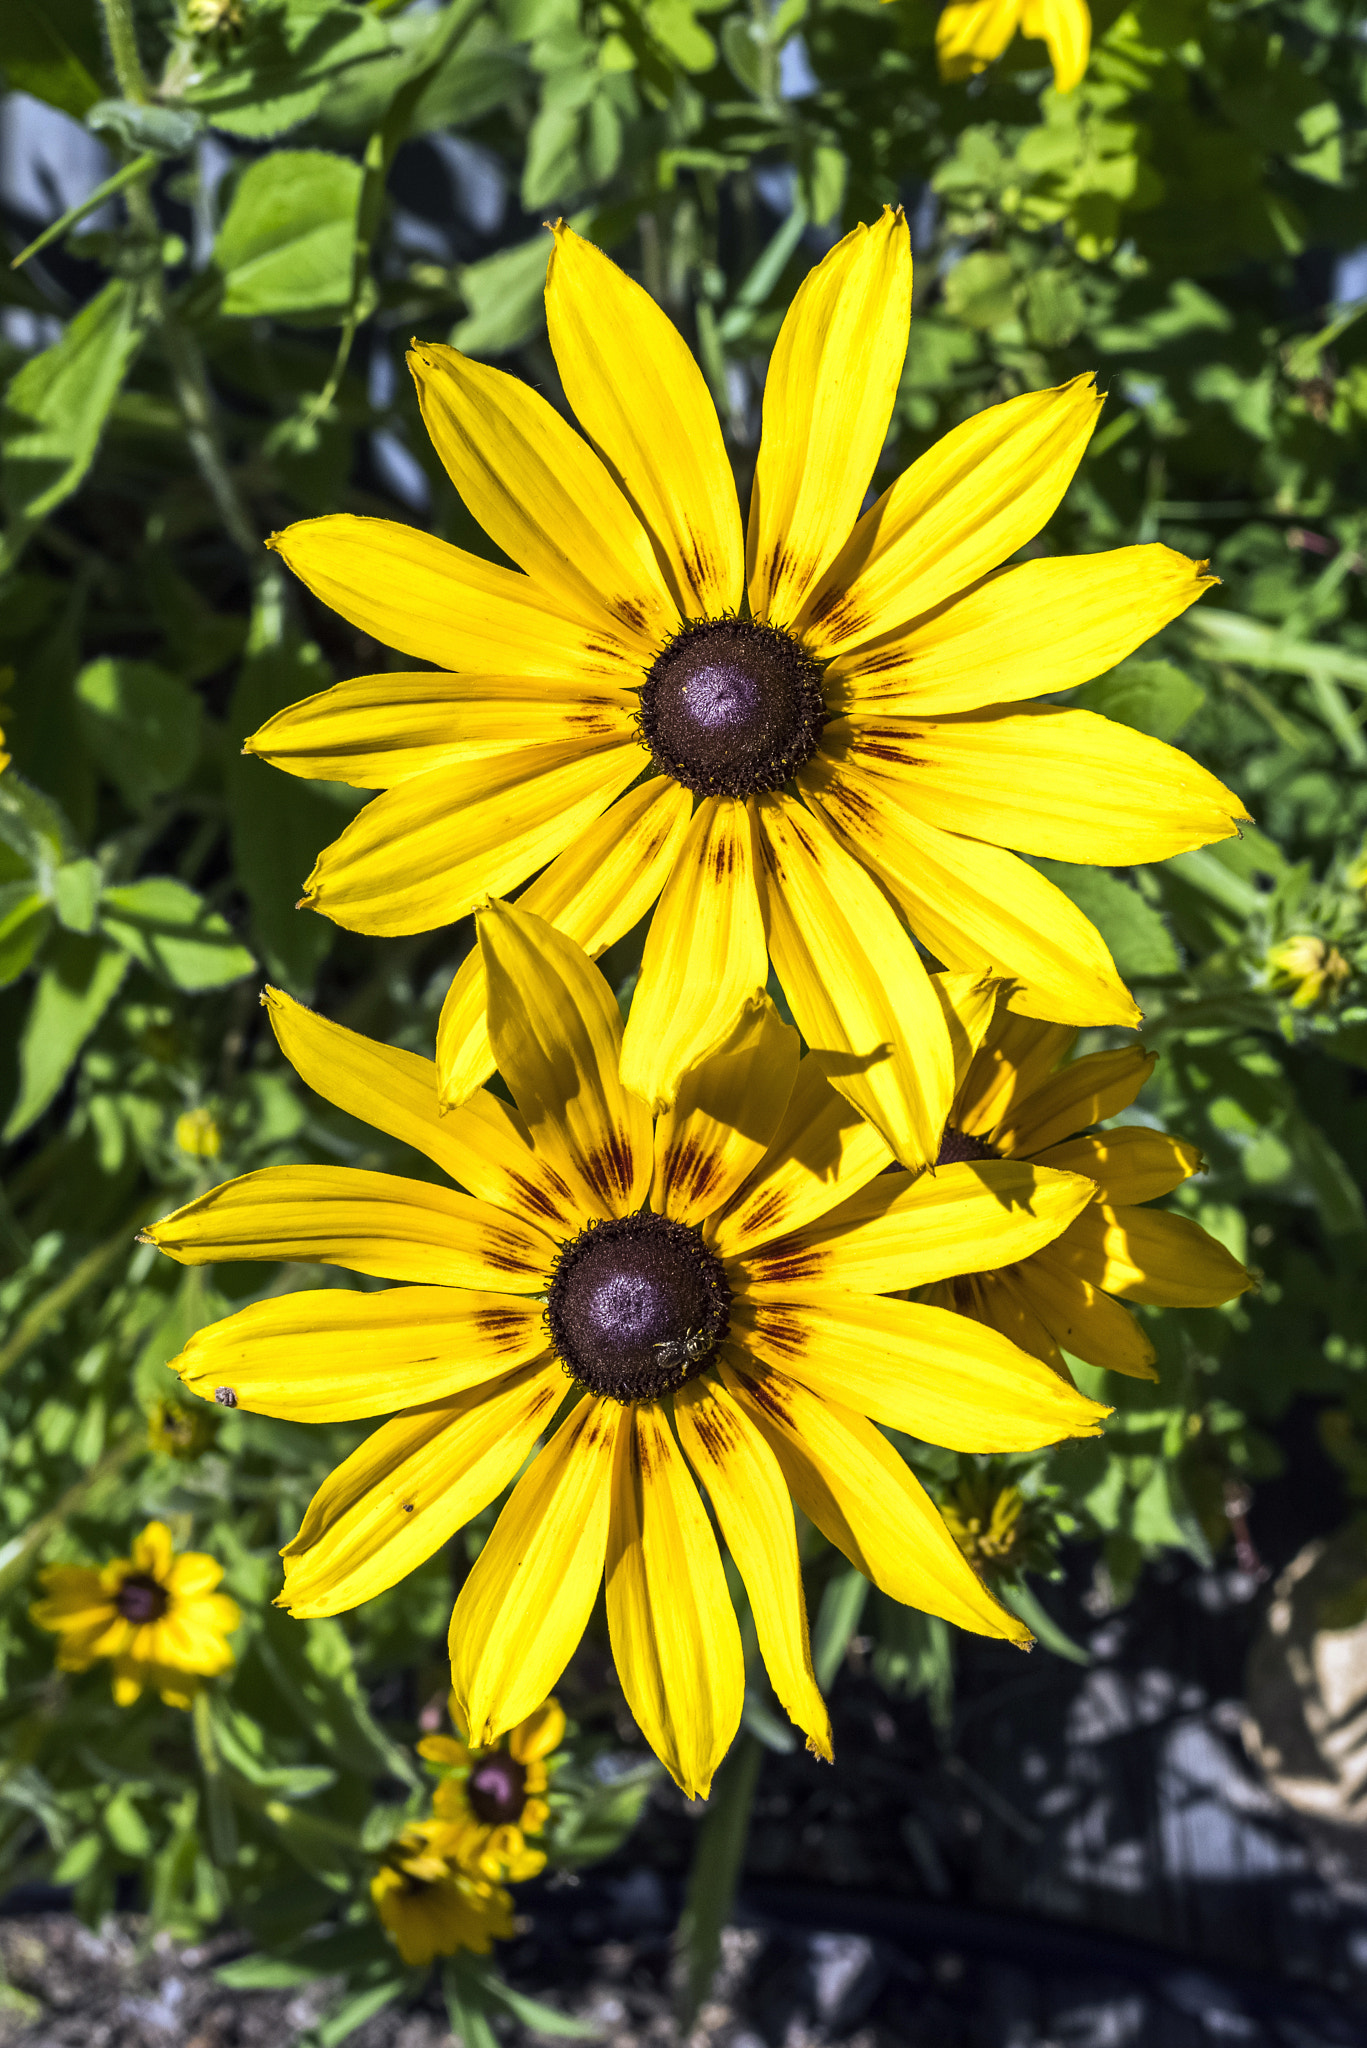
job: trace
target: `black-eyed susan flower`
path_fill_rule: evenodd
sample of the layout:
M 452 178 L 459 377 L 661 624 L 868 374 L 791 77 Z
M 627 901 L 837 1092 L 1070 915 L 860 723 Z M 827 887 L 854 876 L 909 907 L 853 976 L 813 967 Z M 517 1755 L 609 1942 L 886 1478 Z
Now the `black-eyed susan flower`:
M 951 0 L 938 15 L 936 44 L 941 76 L 952 80 L 976 75 L 1001 56 L 1016 33 L 1043 41 L 1047 46 L 1057 92 L 1069 93 L 1082 81 L 1090 57 L 1091 17 L 1085 0 Z
M 697 1474 L 747 1591 L 775 1693 L 818 1751 L 829 1754 L 829 1722 L 812 1674 L 791 1500 L 884 1592 L 978 1632 L 1020 1641 L 1027 1632 L 986 1593 L 879 1423 L 958 1449 L 1026 1449 L 1098 1430 L 1105 1412 L 1009 1342 L 969 1320 L 888 1296 L 957 1272 L 1024 1257 L 1057 1235 L 1093 1197 L 1090 1180 L 1009 1160 L 912 1176 L 829 1083 L 764 997 L 746 1013 L 724 1049 L 686 1075 L 673 1109 L 658 1120 L 620 1081 L 621 1013 L 603 977 L 562 933 L 518 908 L 494 904 L 478 918 L 493 1041 L 514 1108 L 486 1091 L 442 1116 L 431 1062 L 359 1037 L 270 992 L 270 1016 L 286 1056 L 320 1094 L 426 1154 L 465 1190 L 330 1166 L 268 1168 L 217 1188 L 149 1229 L 148 1238 L 179 1261 L 309 1259 L 409 1284 L 379 1292 L 308 1291 L 261 1301 L 198 1333 L 175 1364 L 186 1387 L 251 1412 L 314 1421 L 392 1415 L 322 1486 L 285 1555 L 284 1605 L 297 1616 L 336 1614 L 374 1596 L 416 1567 L 514 1480 L 518 1481 L 460 1592 L 451 1626 L 453 1713 L 474 1748 L 485 1749 L 545 1700 L 579 1641 L 606 1573 L 607 1621 L 627 1701 L 655 1751 L 690 1795 L 705 1790 L 738 1725 L 744 1684 L 739 1631 Z
M 1095 1198 L 1051 1241 L 1023 1259 L 945 1280 L 922 1298 L 978 1319 L 1064 1374 L 1063 1350 L 1087 1363 L 1140 1378 L 1156 1378 L 1153 1345 L 1125 1302 L 1176 1307 L 1215 1306 L 1231 1300 L 1253 1285 L 1252 1275 L 1193 1219 L 1147 1207 L 1202 1168 L 1196 1146 L 1143 1125 L 1089 1130 L 1131 1105 L 1157 1060 L 1137 1043 L 1062 1063 L 1076 1034 L 1071 1028 L 1014 1016 L 1000 1003 L 984 1035 L 976 1006 L 973 1017 L 964 1005 L 963 1074 L 938 1155 L 943 1163 L 1015 1160 L 1086 1176 L 1094 1184 Z
M 376 1912 L 408 1966 L 426 1966 L 438 1956 L 449 1956 L 461 1951 L 488 1954 L 495 1939 L 508 1939 L 514 1932 L 510 1894 L 462 1867 L 456 1855 L 455 1833 L 448 1822 L 432 1818 L 410 1823 L 392 1843 L 371 1882 L 371 1896 Z
M 233 1600 L 217 1590 L 224 1568 L 206 1552 L 175 1553 L 170 1530 L 160 1521 L 151 1521 L 133 1542 L 131 1555 L 98 1567 L 62 1564 L 45 1567 L 40 1577 L 46 1596 L 30 1608 L 32 1620 L 60 1637 L 56 1661 L 59 1669 L 79 1673 L 103 1658 L 113 1662 L 113 1696 L 119 1706 L 132 1705 L 146 1688 L 155 1689 L 167 1704 L 188 1709 L 202 1681 L 232 1668 L 234 1657 L 226 1639 L 239 1626 L 240 1610 Z
M 455 1855 L 462 1866 L 490 1882 L 521 1882 L 537 1875 L 546 1865 L 546 1852 L 527 1838 L 541 1835 L 551 1814 L 547 1798 L 552 1760 L 565 1734 L 565 1714 L 554 1699 L 544 1702 L 496 1744 L 476 1749 L 456 1737 L 433 1734 L 418 1742 L 419 1753 L 441 1773 L 433 1798 L 433 1814 L 456 1828 Z
M 911 1168 L 932 1160 L 954 1087 L 947 1032 L 912 933 L 950 970 L 1015 976 L 1018 1009 L 1078 1023 L 1134 1023 L 1138 1014 L 1098 933 L 1065 895 L 1009 850 L 1098 864 L 1146 862 L 1232 834 L 1242 806 L 1213 777 L 1168 745 L 1085 711 L 1026 704 L 1104 671 L 1188 606 L 1213 579 L 1159 544 L 1001 567 L 1052 516 L 1087 445 L 1101 405 L 1090 376 L 993 407 L 956 427 L 859 516 L 889 425 L 907 343 L 912 257 L 900 211 L 845 236 L 798 289 L 770 362 L 747 536 L 716 412 L 696 363 L 664 312 L 590 243 L 558 227 L 546 291 L 551 346 L 585 439 L 524 382 L 437 345 L 415 345 L 410 360 L 427 429 L 465 504 L 523 574 L 385 520 L 335 515 L 291 526 L 273 545 L 319 597 L 378 640 L 437 667 L 346 682 L 272 718 L 246 747 L 288 771 L 382 790 L 317 861 L 303 901 L 351 929 L 385 935 L 440 927 L 535 876 L 521 901 L 596 956 L 655 907 L 623 1047 L 623 1079 L 658 1112 L 670 1106 L 684 1070 L 722 1043 L 774 968 L 817 1063 Z M 478 948 L 455 976 L 437 1038 L 442 1099 L 462 1103 L 493 1069 Z

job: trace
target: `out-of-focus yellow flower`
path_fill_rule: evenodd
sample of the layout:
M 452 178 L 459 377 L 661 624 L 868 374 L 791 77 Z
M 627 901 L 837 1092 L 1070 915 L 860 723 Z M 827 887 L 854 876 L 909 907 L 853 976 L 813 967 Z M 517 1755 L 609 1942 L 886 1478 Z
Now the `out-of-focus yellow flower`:
M 213 1113 L 207 1106 L 199 1105 L 182 1114 L 177 1120 L 174 1131 L 175 1141 L 179 1148 L 193 1158 L 204 1159 L 218 1158 L 222 1148 L 222 1134 Z
M 169 1528 L 153 1520 L 134 1541 L 130 1558 L 113 1560 L 102 1568 L 61 1564 L 48 1567 L 40 1574 L 47 1596 L 30 1607 L 31 1619 L 61 1637 L 56 1660 L 59 1669 L 78 1672 L 107 1657 L 114 1665 L 113 1693 L 118 1706 L 132 1705 L 147 1686 L 156 1689 L 166 1704 L 188 1709 L 202 1680 L 231 1668 L 234 1658 L 225 1638 L 238 1627 L 241 1612 L 234 1600 L 215 1590 L 224 1572 L 218 1561 L 203 1552 L 175 1554 Z
M 1090 55 L 1091 19 L 1086 0 L 953 0 L 942 9 L 937 25 L 936 44 L 941 76 L 954 81 L 979 73 L 1000 56 L 1016 33 L 1045 41 L 1053 68 L 1055 89 L 1061 93 L 1071 92 L 1083 79 Z
M 529 1844 L 525 1837 L 541 1833 L 551 1812 L 544 1796 L 548 1786 L 548 1761 L 564 1737 L 566 1715 L 553 1698 L 534 1710 L 497 1745 L 475 1750 L 455 1737 L 432 1735 L 418 1743 L 419 1754 L 443 1771 L 433 1799 L 434 1815 L 451 1823 L 458 1832 L 457 1856 L 463 1867 L 490 1881 L 521 1882 L 538 1874 L 547 1862 L 544 1851 Z
M 192 1410 L 174 1399 L 166 1398 L 157 1401 L 149 1417 L 148 1434 L 150 1447 L 155 1452 L 181 1460 L 190 1460 L 200 1455 L 212 1443 L 215 1431 L 215 1418 L 212 1410 L 199 1406 Z
M 1289 993 L 1292 1008 L 1308 1008 L 1335 1002 L 1353 970 L 1337 947 L 1314 935 L 1296 934 L 1270 948 L 1266 957 L 1270 988 Z
M 0 774 L 10 765 L 11 755 L 5 748 L 5 736 L 2 728 L 0 731 Z
M 957 1483 L 948 1501 L 941 1504 L 943 1518 L 968 1562 L 987 1577 L 1011 1571 L 1025 1530 L 1022 1521 L 1025 1499 L 1019 1488 L 1012 1485 L 1003 1486 L 987 1475 L 969 1474 Z
M 487 1955 L 494 1939 L 508 1939 L 513 1932 L 511 1895 L 459 1866 L 454 1854 L 457 1831 L 450 1823 L 433 1818 L 409 1824 L 391 1845 L 370 1887 L 376 1911 L 407 1965 L 428 1965 L 437 1955 L 451 1955 L 462 1949 Z

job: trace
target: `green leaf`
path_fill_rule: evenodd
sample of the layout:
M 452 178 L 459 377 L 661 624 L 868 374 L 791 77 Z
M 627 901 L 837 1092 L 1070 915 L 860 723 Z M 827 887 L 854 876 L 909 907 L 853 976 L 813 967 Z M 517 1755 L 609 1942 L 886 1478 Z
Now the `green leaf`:
M 57 869 L 53 877 L 52 899 L 58 920 L 68 930 L 88 935 L 94 928 L 103 882 L 103 873 L 98 862 L 88 858 L 82 858 L 65 864 Z
M 763 1751 L 751 1735 L 741 1734 L 717 1772 L 707 1810 L 698 1833 L 676 1940 L 687 1965 L 680 2000 L 682 2031 L 688 2031 L 710 1992 L 720 1956 L 721 1934 L 730 1917 L 749 1828 L 755 1789 Z
M 452 2033 L 462 2048 L 498 2048 L 498 2038 L 490 2022 L 485 1975 L 474 1957 L 459 1952 L 445 1964 L 442 1974 L 442 1986 Z
M 172 877 L 153 877 L 106 890 L 101 907 L 101 923 L 108 935 L 146 967 L 179 988 L 192 992 L 226 985 L 253 971 L 256 962 L 221 915 L 209 909 L 197 892 Z
M 343 1998 L 317 2025 L 314 2034 L 320 2048 L 335 2048 L 369 2019 L 400 1996 L 406 1987 L 403 1978 L 394 1977 L 354 1992 Z M 499 2048 L 491 2033 L 490 2048 Z M 474 2048 L 474 2044 L 467 2044 L 467 2048 Z
M 1129 660 L 1112 672 L 1081 687 L 1069 700 L 1073 707 L 1098 713 L 1168 742 L 1174 740 L 1205 702 L 1205 689 L 1173 664 L 1162 660 L 1145 661 Z
M 545 2037 L 584 2040 L 602 2038 L 603 2027 L 587 2023 L 514 1989 L 485 1963 L 480 1968 L 484 1995 L 489 2001 L 505 2010 L 532 2032 Z
M 232 318 L 268 315 L 306 320 L 339 314 L 351 297 L 359 204 L 364 175 L 361 166 L 343 157 L 319 151 L 276 151 L 255 161 L 242 175 L 214 247 L 214 262 L 225 284 L 221 310 Z
M 86 125 L 94 132 L 112 136 L 130 150 L 168 157 L 180 156 L 189 152 L 204 129 L 203 117 L 191 110 L 141 104 L 120 99 L 101 99 L 86 115 Z
M 1091 1665 L 1091 1655 L 1085 1648 L 1073 1641 L 1048 1612 L 1032 1588 L 1023 1580 L 998 1585 L 995 1589 L 1003 1604 L 1029 1627 L 1041 1646 L 1066 1660 L 1084 1666 Z
M 1327 642 L 1310 642 L 1293 636 L 1253 618 L 1213 606 L 1197 607 L 1184 617 L 1183 627 L 1195 636 L 1202 652 L 1213 658 L 1265 670 L 1299 673 L 1308 677 L 1323 676 L 1367 690 L 1367 655 L 1356 654 Z
M 1140 895 L 1137 889 L 1105 870 L 1033 857 L 1030 863 L 1074 902 L 1102 933 L 1123 978 L 1151 978 L 1165 976 L 1179 971 L 1180 961 L 1175 944 L 1160 912 Z
M 54 1099 L 83 1046 L 119 988 L 129 965 L 127 953 L 101 939 L 59 932 L 47 954 L 21 1038 L 19 1052 L 20 1086 L 2 1133 L 6 1142 L 15 1139 L 31 1126 Z
M 23 365 L 7 386 L 0 440 L 4 461 L 0 497 L 10 518 L 23 530 L 46 516 L 79 486 L 94 459 L 109 411 L 143 337 L 132 286 L 115 278 L 75 316 L 57 341 Z
M 10 86 L 34 95 L 79 120 L 102 96 L 98 79 L 104 64 L 95 12 L 82 0 L 8 0 L 0 13 L 0 62 Z
M 45 898 L 16 883 L 0 890 L 0 987 L 10 983 L 26 970 L 47 933 L 51 920 L 50 908 Z
M 144 808 L 153 798 L 182 784 L 194 764 L 201 740 L 202 711 L 199 699 L 179 679 L 153 663 L 108 657 L 88 664 L 77 676 L 74 688 L 82 734 L 93 759 L 135 810 Z
M 13 770 L 0 777 L 0 841 L 20 855 L 32 875 L 41 880 L 53 868 L 74 855 L 77 851 L 72 830 L 56 803 Z
M 858 1627 L 870 1588 L 869 1580 L 853 1566 L 830 1579 L 823 1592 L 812 1637 L 812 1657 L 818 1685 L 824 1690 L 830 1686 L 843 1660 L 849 1643 Z
M 247 1991 L 288 1989 L 298 1987 L 315 1980 L 319 1972 L 304 1964 L 269 1954 L 252 1954 L 219 1966 L 213 1971 L 214 1980 L 233 1990 Z

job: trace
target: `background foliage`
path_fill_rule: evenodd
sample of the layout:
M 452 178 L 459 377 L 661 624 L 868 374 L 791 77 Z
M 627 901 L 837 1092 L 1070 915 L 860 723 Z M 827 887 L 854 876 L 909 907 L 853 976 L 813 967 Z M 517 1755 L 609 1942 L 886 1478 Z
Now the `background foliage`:
M 239 740 L 284 703 L 390 658 L 285 582 L 261 537 L 295 518 L 336 508 L 398 516 L 489 553 L 427 446 L 401 356 L 409 334 L 446 338 L 559 394 L 541 314 L 547 218 L 564 214 L 641 278 L 696 346 L 747 491 L 767 353 L 800 276 L 846 225 L 900 201 L 914 226 L 916 316 L 879 487 L 944 430 L 981 406 L 1094 367 L 1110 395 L 1102 426 L 1045 543 L 1049 553 L 1159 539 L 1214 563 L 1221 590 L 1077 701 L 1191 749 L 1248 800 L 1257 829 L 1146 871 L 1046 869 L 1099 924 L 1140 997 L 1160 1064 L 1138 1112 L 1201 1144 L 1211 1169 L 1177 1198 L 1262 1274 L 1261 1291 L 1227 1310 L 1153 1315 L 1161 1378 L 1105 1383 L 1118 1412 L 1104 1440 L 996 1462 L 903 1446 L 937 1496 L 983 1522 L 1008 1482 L 1026 1499 L 995 1567 L 1056 1651 L 1070 1653 L 1036 1588 L 1067 1541 L 1095 1541 L 1113 1600 L 1166 1548 L 1204 1560 L 1242 1536 L 1249 1488 L 1277 1468 L 1276 1423 L 1297 1395 L 1317 1396 L 1325 1444 L 1366 1491 L 1367 859 L 1366 264 L 1353 254 L 1367 130 L 1362 0 L 1102 0 L 1086 84 L 1060 99 L 1032 41 L 966 88 L 936 80 L 931 0 L 371 0 L 109 0 L 9 0 L 0 34 L 10 135 L 32 134 L 35 99 L 100 138 L 108 181 L 0 283 L 4 379 L 0 650 L 8 769 L 0 778 L 0 1093 L 7 1153 L 0 1219 L 2 1847 L 10 1876 L 52 1875 L 95 1915 L 134 1872 L 156 1919 L 183 1934 L 229 1913 L 271 1953 L 247 1974 L 353 1967 L 329 2042 L 405 1985 L 378 1934 L 355 1948 L 368 1858 L 420 1795 L 410 1749 L 422 1709 L 442 1700 L 445 1614 L 490 1517 L 402 1587 L 341 1622 L 294 1624 L 272 1610 L 279 1546 L 355 1432 L 175 1410 L 166 1362 L 196 1326 L 262 1293 L 337 1276 L 245 1267 L 183 1272 L 131 1243 L 138 1224 L 230 1173 L 297 1158 L 429 1171 L 296 1087 L 256 1006 L 265 977 L 368 1033 L 430 1052 L 440 1000 L 472 928 L 381 944 L 289 907 L 353 793 L 296 783 L 239 754 Z M 63 1681 L 26 1613 L 40 1561 L 118 1555 L 149 1513 L 223 1559 L 245 1613 L 235 1682 L 190 1718 L 152 1703 L 117 1712 L 101 1670 Z M 826 1677 L 861 1626 L 883 1683 L 950 1707 L 948 1631 L 875 1598 L 811 1539 L 811 1589 Z M 561 1860 L 586 1860 L 620 1837 L 645 1789 L 608 1695 L 583 1678 L 573 1703 L 583 1725 L 559 1814 Z M 759 1674 L 690 1905 L 697 1976 L 711 1952 L 759 1749 L 789 1742 Z M 8 221 L 13 255 L 58 211 L 58 187 Z M 629 938 L 604 963 L 628 1002 L 640 945 Z

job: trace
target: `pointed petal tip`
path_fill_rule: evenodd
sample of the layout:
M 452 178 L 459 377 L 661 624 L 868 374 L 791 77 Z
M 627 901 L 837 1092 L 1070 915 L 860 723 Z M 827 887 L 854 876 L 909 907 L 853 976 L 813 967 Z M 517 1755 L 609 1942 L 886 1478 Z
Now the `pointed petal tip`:
M 155 1227 L 148 1227 L 137 1232 L 134 1240 L 136 1244 L 156 1246 L 158 1241 L 154 1233 Z

